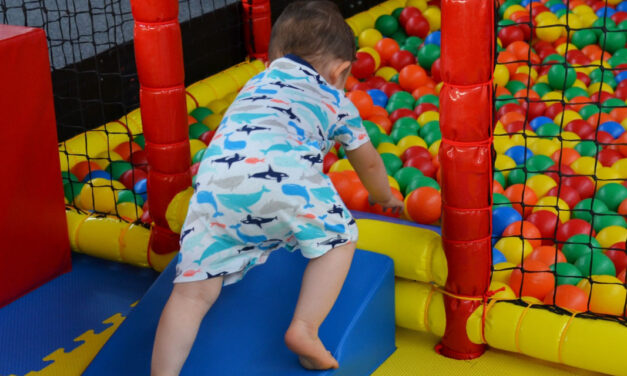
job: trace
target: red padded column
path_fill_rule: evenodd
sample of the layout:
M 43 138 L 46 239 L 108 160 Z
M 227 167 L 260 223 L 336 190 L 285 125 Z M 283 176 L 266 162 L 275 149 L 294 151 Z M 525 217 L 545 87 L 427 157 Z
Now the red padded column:
M 492 127 L 492 85 L 494 29 L 493 2 L 484 0 L 442 0 L 442 62 L 441 73 L 444 83 L 440 93 L 442 142 L 439 154 L 442 171 L 442 198 L 443 202 L 442 229 L 443 244 L 448 264 L 448 277 L 445 289 L 453 295 L 444 297 L 447 325 L 443 339 L 436 349 L 440 354 L 457 359 L 469 359 L 480 356 L 484 351 L 484 345 L 476 345 L 469 341 L 466 332 L 466 323 L 469 315 L 483 302 L 466 298 L 483 298 L 489 286 L 491 247 L 491 206 L 492 162 L 491 149 Z
M 176 194 L 192 184 L 189 169 L 191 162 L 189 145 L 185 96 L 182 44 L 178 19 L 178 0 L 131 0 L 132 12 L 135 20 L 134 39 L 136 62 L 140 83 L 140 97 L 142 120 L 146 151 L 150 168 L 148 176 L 148 200 L 151 214 L 154 224 L 151 235 L 151 245 L 154 252 L 161 254 L 169 253 L 178 249 L 178 235 L 170 230 L 165 219 L 165 212 L 170 201 Z
M 0 192 L 0 307 L 71 268 L 71 259 L 62 185 L 48 52 L 45 35 L 42 29 L 0 25 L 0 81 L 3 85 L 0 93 L 0 168 L 2 177 Z
M 242 0 L 244 29 L 244 35 L 247 51 L 250 57 L 267 60 L 268 54 L 268 49 L 271 32 L 271 15 L 270 0 Z

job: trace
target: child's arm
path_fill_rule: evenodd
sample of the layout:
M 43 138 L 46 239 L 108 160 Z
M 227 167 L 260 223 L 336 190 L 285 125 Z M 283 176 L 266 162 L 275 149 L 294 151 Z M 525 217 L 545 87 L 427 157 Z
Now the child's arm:
M 381 205 L 382 207 L 392 209 L 395 213 L 403 209 L 403 202 L 393 195 L 388 183 L 387 173 L 381 158 L 373 146 L 370 142 L 367 142 L 355 149 L 346 151 L 347 158 L 355 170 L 363 184 L 369 193 L 369 197 L 370 201 Z

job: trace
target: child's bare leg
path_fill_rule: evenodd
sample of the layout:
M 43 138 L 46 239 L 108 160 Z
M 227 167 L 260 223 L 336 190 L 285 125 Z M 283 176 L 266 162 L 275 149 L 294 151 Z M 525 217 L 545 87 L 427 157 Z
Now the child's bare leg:
M 338 362 L 326 349 L 318 337 L 318 331 L 319 327 L 326 317 L 334 304 L 343 284 L 351 263 L 355 248 L 355 244 L 348 244 L 332 250 L 320 257 L 310 260 L 304 274 L 299 297 L 292 322 L 285 335 L 285 340 L 289 349 L 297 354 L 303 367 L 310 369 L 320 369 L 339 368 Z
M 162 313 L 156 334 L 151 365 L 151 376 L 171 376 L 178 375 L 191 349 L 201 322 L 203 318 L 217 298 L 221 290 L 223 280 L 222 276 L 206 280 L 175 284 L 171 295 Z

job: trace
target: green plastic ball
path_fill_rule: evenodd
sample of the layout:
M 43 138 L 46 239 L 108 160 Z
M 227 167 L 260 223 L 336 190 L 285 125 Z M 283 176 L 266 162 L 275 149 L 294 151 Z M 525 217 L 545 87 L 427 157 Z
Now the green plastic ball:
M 527 84 L 526 80 L 523 82 L 515 80 L 510 80 L 506 85 L 506 89 L 507 89 L 512 93 L 516 93 L 521 90 L 525 90 L 527 88 Z
M 119 179 L 123 173 L 133 168 L 132 164 L 126 161 L 121 160 L 117 160 L 111 162 L 104 170 L 109 173 L 114 180 L 119 180 Z
M 381 158 L 383 162 L 388 175 L 392 176 L 399 170 L 400 170 L 403 165 L 403 163 L 401 159 L 395 155 L 391 153 L 382 153 Z
M 588 104 L 581 108 L 579 112 L 580 115 L 583 119 L 587 119 L 596 114 L 600 112 L 600 107 L 596 104 Z
M 439 121 L 434 120 L 434 121 L 429 122 L 422 127 L 419 132 L 420 135 L 423 139 L 427 134 L 435 132 L 440 132 L 440 125 Z
M 601 108 L 602 112 L 609 113 L 616 108 L 624 107 L 626 106 L 625 102 L 624 102 L 617 98 L 610 98 L 603 102 Z
M 394 143 L 397 143 L 402 139 L 407 136 L 413 135 L 417 135 L 416 131 L 408 127 L 396 127 L 391 131 L 390 135 L 394 141 Z
M 566 63 L 566 61 L 565 57 L 560 55 L 556 53 L 552 54 L 551 54 L 544 58 L 543 63 L 544 64 L 546 64 L 552 62 L 560 64 Z
M 62 171 L 61 170 L 62 180 L 64 184 L 68 182 L 77 182 L 79 181 L 77 177 L 75 175 L 68 171 Z
M 391 38 L 395 40 L 399 45 L 400 46 L 404 45 L 405 42 L 407 38 L 407 36 L 403 30 L 399 28 L 396 32 L 391 35 Z
M 406 190 L 409 183 L 415 178 L 419 176 L 423 176 L 423 173 L 418 169 L 414 167 L 402 167 L 393 175 L 394 179 L 398 182 L 400 190 L 406 196 Z
M 420 187 L 427 186 L 429 186 L 435 189 L 440 190 L 440 187 L 438 183 L 433 179 L 429 177 L 425 176 L 419 176 L 411 180 L 407 186 L 406 193 L 407 194 L 411 193 L 414 190 Z
M 601 200 L 606 204 L 607 208 L 613 211 L 617 211 L 619 206 L 627 197 L 627 188 L 621 184 L 615 183 L 609 183 L 604 185 L 597 191 L 595 195 L 595 199 Z
M 509 207 L 513 207 L 510 201 L 507 197 L 502 194 L 498 193 L 493 193 L 493 208 L 501 207 L 505 206 Z
M 409 36 L 405 41 L 405 42 L 401 47 L 401 49 L 406 50 L 410 52 L 414 55 L 417 55 L 418 53 L 419 48 L 423 42 L 424 41 L 420 38 L 416 36 Z
M 424 69 L 429 71 L 434 61 L 440 57 L 440 47 L 436 44 L 427 44 L 422 47 L 418 52 L 417 56 L 418 62 Z
M 614 27 L 610 26 L 611 27 L 607 27 L 607 31 L 601 34 L 599 38 L 599 46 L 603 49 L 611 53 L 613 53 L 618 50 L 624 47 L 627 40 L 627 33 L 623 30 L 619 31 L 615 25 Z
M 432 131 L 424 135 L 423 140 L 428 144 L 426 145 L 430 146 L 435 142 L 442 139 L 441 131 L 438 129 L 434 131 Z
M 523 165 L 518 165 L 510 171 L 507 178 L 508 182 L 508 186 L 515 184 L 524 184 L 527 180 L 533 176 L 538 175 L 538 172 L 533 172 L 525 171 Z
M 548 71 L 548 78 L 550 86 L 554 89 L 559 90 L 563 90 L 572 86 L 576 79 L 576 71 L 572 67 L 566 68 L 562 65 L 558 64 L 554 64 Z
M 539 137 L 544 138 L 552 139 L 553 138 L 560 135 L 561 131 L 561 128 L 557 125 L 553 123 L 545 123 L 536 130 L 536 133 Z
M 202 161 L 204 154 L 206 149 L 199 149 L 194 155 L 192 159 L 192 164 L 198 163 L 198 162 Z
M 587 277 L 591 275 L 607 275 L 616 276 L 616 271 L 614 263 L 604 254 L 601 252 L 594 252 L 583 255 L 575 261 L 574 266 L 577 267 L 584 277 Z
M 502 187 L 505 187 L 506 186 L 506 182 L 504 174 L 498 169 L 494 168 L 493 177 L 494 180 L 500 183 Z
M 65 198 L 67 199 L 69 203 L 72 203 L 75 197 L 79 195 L 82 189 L 85 184 L 80 182 L 68 182 L 63 185 Z
M 572 86 L 564 91 L 564 95 L 569 101 L 574 98 L 579 96 L 588 97 L 589 97 L 589 95 L 587 91 L 579 87 Z
M 398 19 L 391 15 L 383 15 L 378 17 L 375 23 L 375 28 L 383 34 L 384 36 L 389 37 L 395 33 L 399 28 L 399 24 Z
M 548 84 L 544 83 L 538 83 L 534 85 L 533 84 L 532 89 L 541 97 L 542 97 L 549 92 L 553 90 L 551 88 Z
M 145 149 L 145 138 L 143 134 L 139 134 L 133 138 L 133 142 L 134 142 L 139 145 L 142 149 L 142 150 Z
M 597 214 L 609 210 L 606 205 L 600 200 L 589 198 L 581 200 L 579 203 L 578 202 L 572 210 L 572 217 L 578 219 L 582 219 L 590 223 L 592 219 L 592 214 Z
M 528 171 L 532 173 L 545 171 L 556 164 L 550 157 L 544 155 L 538 154 L 526 160 L 525 165 Z
M 431 94 L 426 94 L 416 100 L 416 106 L 420 105 L 418 104 L 428 103 L 432 104 L 439 108 L 439 97 L 435 95 Z
M 598 233 L 603 229 L 610 226 L 619 226 L 627 228 L 627 223 L 624 217 L 619 214 L 615 212 L 610 210 L 606 210 L 593 217 L 591 221 L 594 229 Z
M 593 237 L 588 234 L 578 234 L 574 235 L 567 239 L 562 248 L 562 252 L 568 261 L 568 262 L 573 263 L 579 258 L 584 255 L 589 254 L 593 252 L 601 252 L 601 246 L 599 242 Z
M 592 30 L 588 29 L 581 29 L 583 30 L 578 30 L 573 33 L 572 38 L 572 42 L 579 50 L 586 46 L 594 44 L 597 42 L 597 35 Z
M 574 148 L 581 156 L 585 156 L 596 157 L 599 151 L 603 148 L 592 140 L 581 140 Z
M 192 139 L 197 139 L 204 133 L 210 131 L 210 128 L 206 125 L 202 123 L 194 123 L 189 126 L 189 138 Z
M 495 101 L 495 108 L 497 112 L 503 105 L 510 103 L 514 104 L 518 104 L 518 102 L 512 95 L 506 94 L 502 94 L 497 97 Z
M 593 22 L 591 26 L 591 30 L 600 38 L 605 32 L 604 29 L 610 28 L 614 27 L 615 29 L 616 25 L 615 23 L 611 18 L 607 17 L 600 17 Z M 599 46 L 602 47 L 602 45 Z
M 198 107 L 189 114 L 193 117 L 199 122 L 201 122 L 208 116 L 214 113 L 213 112 L 213 111 L 208 108 L 204 107 Z
M 134 194 L 131 190 L 120 190 L 118 193 L 117 203 L 128 202 L 135 203 L 137 206 L 142 207 L 144 203 L 144 199 L 139 195 Z
M 420 126 L 416 120 L 411 117 L 404 117 L 399 119 L 395 122 L 393 126 L 393 130 L 398 129 L 400 128 L 405 129 L 405 128 L 410 129 L 416 133 L 417 135 L 420 129 Z
M 577 267 L 571 264 L 561 262 L 563 263 L 559 263 L 550 265 L 550 270 L 555 272 L 556 276 L 556 281 L 557 285 L 569 284 L 572 285 L 577 285 L 582 278 L 582 274 Z
M 400 15 L 404 9 L 405 8 L 400 7 L 398 8 L 397 8 L 390 14 L 397 19 L 401 18 L 400 17 Z

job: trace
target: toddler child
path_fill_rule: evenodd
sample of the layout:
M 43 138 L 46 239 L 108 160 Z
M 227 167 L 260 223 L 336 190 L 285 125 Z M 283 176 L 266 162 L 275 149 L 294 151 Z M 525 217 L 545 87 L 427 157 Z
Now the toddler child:
M 201 321 L 220 293 L 221 287 L 239 281 L 251 267 L 264 263 L 271 252 L 280 249 L 299 252 L 310 260 L 304 273 L 300 293 L 292 321 L 284 336 L 289 349 L 298 355 L 302 366 L 311 369 L 338 368 L 338 363 L 318 338 L 318 329 L 335 302 L 350 266 L 357 238 L 356 224 L 327 176 L 322 173 L 323 157 L 338 141 L 344 147 L 348 158 L 370 195 L 370 201 L 393 211 L 401 210 L 403 204 L 391 192 L 383 163 L 364 130 L 358 112 L 342 91 L 349 74 L 355 51 L 354 36 L 335 5 L 329 1 L 291 2 L 273 26 L 269 51 L 270 66 L 246 84 L 226 113 L 210 145 L 205 151 L 181 236 L 181 246 L 172 293 L 163 311 L 156 334 L 151 368 L 153 375 L 178 375 L 195 339 Z

